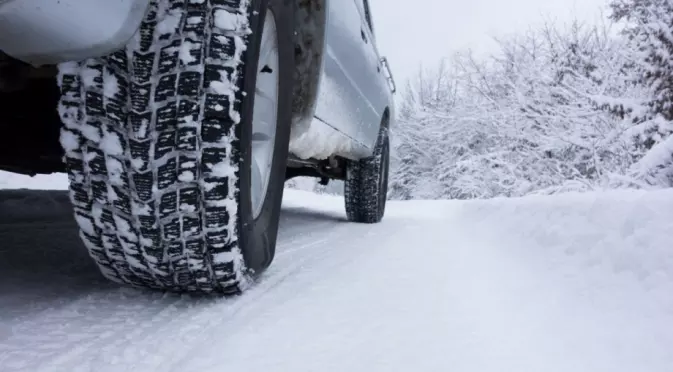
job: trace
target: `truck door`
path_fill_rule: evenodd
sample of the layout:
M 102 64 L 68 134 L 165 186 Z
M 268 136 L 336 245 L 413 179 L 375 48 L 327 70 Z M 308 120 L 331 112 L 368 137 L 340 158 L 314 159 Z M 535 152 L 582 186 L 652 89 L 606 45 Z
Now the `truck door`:
M 362 31 L 365 37 L 365 50 L 368 60 L 367 68 L 368 75 L 362 88 L 371 105 L 376 113 L 378 120 L 366 123 L 361 129 L 362 134 L 360 136 L 367 146 L 372 145 L 376 142 L 380 126 L 380 121 L 386 106 L 389 100 L 390 90 L 383 69 L 381 58 L 377 49 L 371 11 L 369 4 L 369 0 L 355 0 L 357 4 L 361 19 L 362 27 Z
M 357 3 L 362 0 L 329 0 L 328 4 L 325 51 L 323 71 L 315 117 L 326 123 L 357 141 L 369 146 L 369 144 L 362 142 L 362 128 L 380 122 L 380 118 L 367 95 L 367 87 L 370 83 L 372 67 L 368 38 Z

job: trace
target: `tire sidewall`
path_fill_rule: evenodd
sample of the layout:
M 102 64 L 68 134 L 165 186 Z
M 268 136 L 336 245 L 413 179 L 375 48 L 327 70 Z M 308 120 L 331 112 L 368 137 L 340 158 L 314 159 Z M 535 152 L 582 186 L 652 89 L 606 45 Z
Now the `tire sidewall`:
M 239 243 L 248 269 L 257 274 L 269 266 L 274 256 L 284 186 L 292 113 L 292 96 L 294 63 L 293 28 L 293 9 L 287 0 L 252 0 L 249 14 L 252 33 L 249 37 L 247 49 L 244 54 L 243 81 L 243 91 L 246 95 L 242 96 L 241 113 L 242 120 L 239 129 L 240 147 L 241 155 L 239 173 L 239 208 L 238 219 Z M 256 80 L 261 39 L 265 18 L 268 11 L 272 12 L 276 23 L 279 53 L 279 92 L 275 142 L 268 186 L 259 217 L 253 218 L 251 195 L 252 125 Z
M 390 160 L 390 141 L 387 128 L 384 128 L 381 135 L 383 136 L 382 141 L 382 145 L 381 162 L 380 166 L 379 175 L 382 179 L 380 183 L 379 196 L 379 220 L 382 219 L 385 213 L 385 209 L 387 200 L 389 176 Z

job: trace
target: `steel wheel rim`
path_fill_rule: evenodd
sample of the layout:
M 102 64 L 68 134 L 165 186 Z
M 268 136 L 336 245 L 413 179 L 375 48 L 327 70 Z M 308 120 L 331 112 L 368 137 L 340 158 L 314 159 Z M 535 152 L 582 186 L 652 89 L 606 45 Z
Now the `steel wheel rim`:
M 272 12 L 268 10 L 265 17 L 260 48 L 252 120 L 251 183 L 251 197 L 253 216 L 255 220 L 261 213 L 269 184 L 275 144 L 279 91 L 279 60 L 277 31 L 275 19 Z

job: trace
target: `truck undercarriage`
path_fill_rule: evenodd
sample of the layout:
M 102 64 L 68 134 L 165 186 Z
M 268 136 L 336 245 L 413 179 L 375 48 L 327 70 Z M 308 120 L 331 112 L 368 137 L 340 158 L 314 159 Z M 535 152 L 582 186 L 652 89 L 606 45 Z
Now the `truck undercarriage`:
M 60 121 L 57 110 L 59 91 L 56 82 L 56 69 L 52 66 L 35 68 L 21 62 L 0 54 L 0 143 L 0 169 L 17 173 L 28 174 L 64 172 L 63 152 L 59 143 Z
M 30 175 L 64 172 L 63 151 L 59 141 L 61 122 L 57 111 L 57 107 L 60 93 L 56 81 L 57 72 L 55 66 L 36 68 L 22 62 L 0 54 L 0 131 L 0 170 Z M 320 178 L 324 184 L 331 179 L 345 179 L 344 159 L 334 157 L 326 160 L 301 159 L 291 156 L 288 160 L 286 179 L 303 176 Z

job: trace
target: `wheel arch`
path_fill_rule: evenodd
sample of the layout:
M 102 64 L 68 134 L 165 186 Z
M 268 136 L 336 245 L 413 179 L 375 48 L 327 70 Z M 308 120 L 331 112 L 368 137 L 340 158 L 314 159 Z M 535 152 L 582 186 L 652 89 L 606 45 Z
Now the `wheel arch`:
M 389 129 L 390 127 L 391 116 L 391 112 L 390 107 L 386 107 L 383 112 L 381 126 L 386 128 Z
M 339 0 L 288 0 L 293 2 L 294 7 L 295 31 L 294 47 L 295 53 L 295 61 L 291 128 L 293 137 L 307 132 L 313 123 L 322 79 L 326 48 L 326 37 L 328 18 L 329 1 L 341 1 Z M 381 125 L 390 128 L 394 115 L 393 101 L 388 103 L 383 112 Z M 358 153 L 360 157 L 368 156 L 373 149 L 364 144 L 353 142 L 351 146 L 358 148 L 354 153 Z M 374 137 L 372 145 L 377 141 Z
M 295 4 L 295 39 L 294 43 L 295 57 L 294 85 L 293 90 L 293 108 L 292 131 L 305 132 L 311 124 L 315 111 L 323 67 L 325 47 L 325 37 L 327 21 L 327 0 L 293 0 Z

